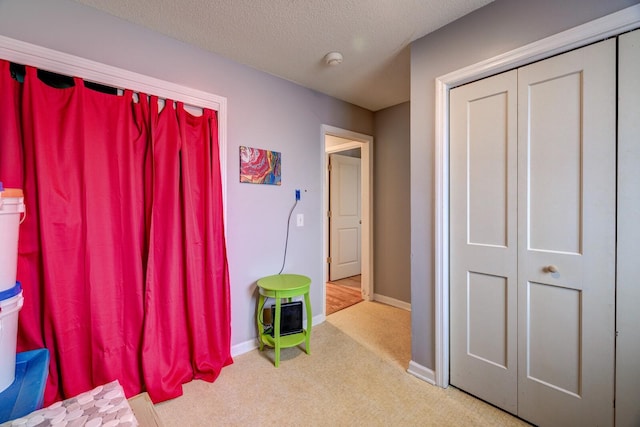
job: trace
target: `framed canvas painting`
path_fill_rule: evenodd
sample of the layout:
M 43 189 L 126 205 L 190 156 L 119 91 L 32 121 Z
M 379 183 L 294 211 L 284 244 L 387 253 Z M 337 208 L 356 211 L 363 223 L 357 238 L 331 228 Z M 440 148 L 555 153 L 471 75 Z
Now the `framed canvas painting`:
M 262 184 L 281 185 L 281 153 L 273 151 L 262 149 L 243 146 L 240 146 L 240 182 L 247 183 Z

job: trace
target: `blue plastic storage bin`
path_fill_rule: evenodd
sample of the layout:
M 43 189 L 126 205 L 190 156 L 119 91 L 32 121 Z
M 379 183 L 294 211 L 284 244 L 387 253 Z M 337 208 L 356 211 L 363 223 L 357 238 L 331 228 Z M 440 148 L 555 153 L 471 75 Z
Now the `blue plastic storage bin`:
M 0 423 L 24 416 L 34 411 L 42 408 L 44 397 L 44 392 L 48 375 L 49 363 L 49 351 L 46 349 L 39 349 L 16 354 L 16 358 L 15 381 L 6 389 L 0 395 Z

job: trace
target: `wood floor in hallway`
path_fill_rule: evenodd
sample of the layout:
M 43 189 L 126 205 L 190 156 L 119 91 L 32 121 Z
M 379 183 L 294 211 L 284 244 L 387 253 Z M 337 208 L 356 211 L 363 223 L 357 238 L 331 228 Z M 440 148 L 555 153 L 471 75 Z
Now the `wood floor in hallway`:
M 326 287 L 326 314 L 329 315 L 331 314 L 358 303 L 362 301 L 361 288 L 361 276 L 359 275 L 333 281 L 327 282 Z

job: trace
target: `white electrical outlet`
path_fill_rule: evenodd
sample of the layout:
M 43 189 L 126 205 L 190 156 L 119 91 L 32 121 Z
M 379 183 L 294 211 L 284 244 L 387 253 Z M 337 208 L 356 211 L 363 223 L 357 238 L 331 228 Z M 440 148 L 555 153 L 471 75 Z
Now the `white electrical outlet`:
M 297 218 L 296 216 L 297 222 L 297 226 L 300 227 L 304 226 L 304 215 L 302 214 L 297 214 Z

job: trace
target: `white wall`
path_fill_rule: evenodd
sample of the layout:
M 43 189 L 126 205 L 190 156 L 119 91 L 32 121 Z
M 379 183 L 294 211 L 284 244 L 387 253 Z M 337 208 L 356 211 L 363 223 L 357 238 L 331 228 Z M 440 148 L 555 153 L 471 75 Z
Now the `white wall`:
M 228 101 L 228 153 L 227 244 L 231 283 L 232 346 L 245 349 L 251 345 L 256 335 L 255 318 L 255 281 L 261 277 L 279 272 L 282 263 L 287 215 L 295 200 L 295 189 L 303 190 L 296 212 L 305 214 L 304 228 L 291 227 L 285 271 L 309 275 L 312 280 L 311 300 L 314 318 L 322 313 L 322 221 L 321 166 L 324 149 L 320 125 L 325 124 L 367 134 L 373 134 L 373 113 L 166 37 L 69 0 L 2 0 L 0 4 L 0 35 L 42 46 L 171 82 L 226 97 Z M 271 149 L 282 153 L 282 186 L 239 184 L 239 154 L 240 145 Z
M 498 0 L 412 43 L 411 48 L 411 258 L 412 338 L 412 361 L 431 370 L 435 367 L 434 294 L 435 195 L 434 178 L 435 152 L 434 132 L 435 110 L 435 78 L 576 26 L 635 4 L 638 0 L 535 0 Z

